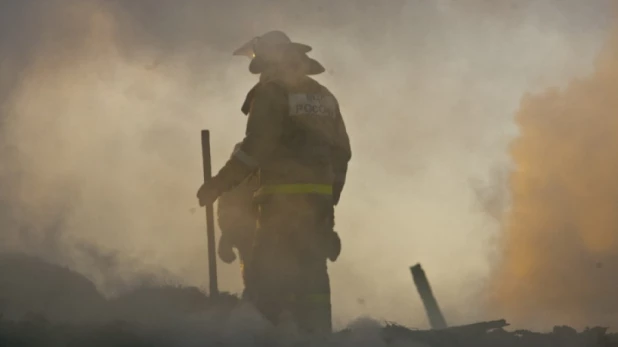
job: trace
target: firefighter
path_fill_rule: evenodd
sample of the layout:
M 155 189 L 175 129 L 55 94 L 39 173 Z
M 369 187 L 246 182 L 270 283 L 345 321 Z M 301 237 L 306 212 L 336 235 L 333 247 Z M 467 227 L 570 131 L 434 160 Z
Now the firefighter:
M 336 261 L 341 249 L 341 243 L 334 229 L 334 208 L 338 203 L 345 183 L 348 165 L 351 155 L 350 143 L 337 100 L 329 90 L 310 77 L 325 71 L 321 64 L 307 55 L 312 48 L 307 45 L 292 42 L 286 34 L 280 31 L 272 31 L 252 40 L 236 51 L 236 55 L 246 54 L 251 58 L 249 72 L 260 75 L 259 81 L 247 95 L 243 109 L 249 115 L 244 140 L 218 174 L 201 186 L 197 195 L 201 206 L 214 202 L 220 195 L 236 186 L 251 174 L 258 173 L 259 187 L 254 196 L 254 201 L 257 207 L 257 226 L 247 287 L 250 299 L 266 318 L 277 324 L 284 315 L 291 314 L 300 330 L 311 333 L 324 333 L 332 330 L 329 276 L 327 270 L 327 260 Z
M 236 187 L 228 192 L 222 194 L 218 200 L 217 219 L 221 234 L 218 246 L 218 254 L 220 259 L 226 263 L 230 264 L 236 260 L 235 248 L 238 253 L 241 270 L 241 275 L 246 289 L 248 265 L 252 248 L 257 218 L 253 202 L 253 194 L 258 187 L 256 175 L 251 175 Z M 235 147 L 233 153 L 240 148 L 241 143 L 237 143 Z M 246 290 L 242 295 L 246 297 Z

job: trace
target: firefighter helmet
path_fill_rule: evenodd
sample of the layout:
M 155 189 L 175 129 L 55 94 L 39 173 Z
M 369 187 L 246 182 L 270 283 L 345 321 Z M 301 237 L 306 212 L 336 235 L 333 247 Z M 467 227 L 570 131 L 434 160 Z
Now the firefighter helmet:
M 240 55 L 249 57 L 251 60 L 249 67 L 250 72 L 254 74 L 261 74 L 269 64 L 276 60 L 274 57 L 287 50 L 291 49 L 301 54 L 302 59 L 307 62 L 308 69 L 307 74 L 312 75 L 320 74 L 325 71 L 324 67 L 314 59 L 308 57 L 307 53 L 311 51 L 312 47 L 308 45 L 294 42 L 282 31 L 275 30 L 254 38 L 233 52 L 233 55 Z

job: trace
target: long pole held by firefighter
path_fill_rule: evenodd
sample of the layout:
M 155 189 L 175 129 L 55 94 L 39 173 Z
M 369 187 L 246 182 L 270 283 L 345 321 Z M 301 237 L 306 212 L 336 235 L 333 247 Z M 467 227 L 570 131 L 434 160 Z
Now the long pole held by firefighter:
M 210 296 L 210 297 L 215 298 L 219 295 L 217 276 L 216 257 L 215 238 L 213 204 L 206 204 L 206 224 L 207 232 L 208 252 Z M 212 176 L 211 162 L 210 139 L 209 130 L 201 130 L 201 136 L 204 182 L 208 182 Z

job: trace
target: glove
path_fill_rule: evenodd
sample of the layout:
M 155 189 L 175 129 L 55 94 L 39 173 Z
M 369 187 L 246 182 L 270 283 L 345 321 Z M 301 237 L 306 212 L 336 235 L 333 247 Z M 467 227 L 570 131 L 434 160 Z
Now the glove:
M 210 204 L 213 204 L 221 194 L 219 186 L 216 180 L 214 178 L 202 184 L 196 195 L 199 201 L 199 206 L 203 207 Z
M 232 244 L 226 236 L 222 236 L 219 240 L 218 247 L 218 255 L 221 260 L 226 263 L 229 264 L 235 261 L 236 259 L 236 255 L 234 251 L 233 250 L 233 246 Z
M 327 258 L 333 262 L 337 260 L 341 252 L 341 241 L 336 231 L 332 231 L 325 234 L 327 235 L 325 245 Z

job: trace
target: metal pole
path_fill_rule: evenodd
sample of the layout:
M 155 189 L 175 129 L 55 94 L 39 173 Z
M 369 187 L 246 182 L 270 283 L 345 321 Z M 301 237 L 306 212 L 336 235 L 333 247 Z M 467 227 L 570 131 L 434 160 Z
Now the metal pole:
M 216 254 L 215 242 L 214 219 L 213 204 L 207 204 L 205 209 L 206 213 L 206 227 L 207 231 L 208 253 L 209 277 L 210 297 L 214 299 L 218 297 L 219 294 L 217 277 Z M 202 130 L 201 133 L 202 155 L 203 159 L 203 164 L 204 182 L 209 182 L 212 176 L 211 162 L 210 139 L 209 130 Z
M 432 329 L 444 329 L 448 327 L 435 298 L 432 291 L 425 273 L 420 264 L 416 264 L 415 266 L 410 267 L 413 278 L 415 284 L 424 306 Z

